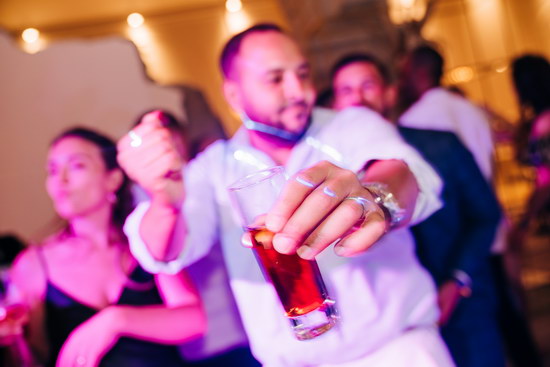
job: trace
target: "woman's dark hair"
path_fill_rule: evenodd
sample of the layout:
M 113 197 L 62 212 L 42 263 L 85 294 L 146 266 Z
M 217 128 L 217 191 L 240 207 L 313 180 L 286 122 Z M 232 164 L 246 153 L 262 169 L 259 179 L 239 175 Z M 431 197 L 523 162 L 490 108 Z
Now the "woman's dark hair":
M 74 137 L 82 139 L 96 145 L 99 149 L 105 165 L 108 171 L 115 169 L 120 169 L 123 174 L 123 181 L 119 188 L 115 193 L 116 197 L 116 201 L 113 208 L 112 220 L 119 234 L 123 235 L 122 228 L 127 217 L 134 208 L 132 195 L 130 185 L 130 181 L 124 172 L 120 167 L 117 160 L 117 151 L 115 142 L 108 137 L 98 132 L 88 128 L 82 127 L 75 127 L 65 130 L 52 140 L 51 147 L 66 137 Z
M 550 64 L 543 56 L 527 54 L 516 58 L 512 63 L 512 72 L 514 85 L 520 102 L 520 116 L 521 122 L 516 132 L 515 140 L 518 159 L 522 162 L 528 164 L 532 164 L 528 149 L 530 135 L 533 123 L 535 118 L 544 111 L 550 108 Z
M 536 55 L 525 55 L 515 59 L 512 64 L 514 83 L 522 108 L 531 108 L 536 116 L 550 107 L 550 64 L 544 57 Z

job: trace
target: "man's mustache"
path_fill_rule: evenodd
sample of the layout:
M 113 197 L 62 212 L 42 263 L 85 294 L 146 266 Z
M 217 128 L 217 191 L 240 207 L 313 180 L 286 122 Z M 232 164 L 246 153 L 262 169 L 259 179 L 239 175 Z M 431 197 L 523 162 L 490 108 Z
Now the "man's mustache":
M 278 112 L 281 113 L 285 111 L 287 109 L 295 107 L 298 107 L 306 109 L 309 107 L 307 103 L 303 100 L 299 100 L 301 101 L 291 101 L 286 103 L 281 107 L 279 108 Z

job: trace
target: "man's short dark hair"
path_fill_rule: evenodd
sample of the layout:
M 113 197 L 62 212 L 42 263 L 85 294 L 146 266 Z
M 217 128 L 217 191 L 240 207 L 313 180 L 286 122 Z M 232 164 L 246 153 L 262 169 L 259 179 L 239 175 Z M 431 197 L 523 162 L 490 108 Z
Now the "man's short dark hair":
M 351 53 L 353 54 L 348 54 L 339 59 L 333 67 L 332 67 L 330 75 L 332 81 L 340 70 L 349 65 L 354 63 L 363 62 L 371 64 L 375 67 L 381 76 L 385 84 L 389 84 L 391 80 L 390 74 L 388 69 L 379 59 L 372 55 L 367 53 Z
M 443 73 L 444 60 L 440 53 L 434 48 L 428 45 L 421 45 L 412 50 L 410 54 L 410 60 L 413 70 L 420 69 L 425 69 L 435 85 L 439 85 L 442 77 Z
M 282 28 L 275 24 L 271 23 L 260 23 L 249 28 L 235 35 L 225 44 L 220 57 L 220 67 L 224 77 L 229 79 L 233 69 L 235 56 L 239 53 L 242 42 L 247 36 L 254 33 L 272 31 L 281 33 L 285 33 Z

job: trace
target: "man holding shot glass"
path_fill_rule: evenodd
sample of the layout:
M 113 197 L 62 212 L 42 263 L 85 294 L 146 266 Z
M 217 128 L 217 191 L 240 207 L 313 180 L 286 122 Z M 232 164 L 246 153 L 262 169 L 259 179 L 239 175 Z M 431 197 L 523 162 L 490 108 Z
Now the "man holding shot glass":
M 421 159 L 417 152 L 403 142 L 393 127 L 373 112 L 356 107 L 337 113 L 313 108 L 315 93 L 310 77 L 309 65 L 295 42 L 276 26 L 263 24 L 253 27 L 233 37 L 225 46 L 221 59 L 226 99 L 242 117 L 243 125 L 229 141 L 215 143 L 184 168 L 166 134 L 153 114 L 119 142 L 119 161 L 128 174 L 151 194 L 151 202 L 142 204 L 127 221 L 126 230 L 134 254 L 149 271 L 173 272 L 198 260 L 216 240 L 221 242 L 234 294 L 255 356 L 266 367 L 452 366 L 452 362 L 440 338 L 435 324 L 438 316 L 434 286 L 415 258 L 413 239 L 406 226 L 424 219 L 440 207 L 438 196 L 441 183 L 434 171 Z M 242 239 L 252 247 L 264 240 L 243 235 L 243 220 L 228 191 L 249 175 L 278 165 L 283 166 L 288 177 L 274 203 L 260 220 L 259 226 L 273 235 L 267 240 L 276 252 L 317 262 L 328 296 L 338 314 L 326 313 L 331 326 L 302 341 L 291 324 L 269 276 L 265 277 L 251 249 L 239 245 Z

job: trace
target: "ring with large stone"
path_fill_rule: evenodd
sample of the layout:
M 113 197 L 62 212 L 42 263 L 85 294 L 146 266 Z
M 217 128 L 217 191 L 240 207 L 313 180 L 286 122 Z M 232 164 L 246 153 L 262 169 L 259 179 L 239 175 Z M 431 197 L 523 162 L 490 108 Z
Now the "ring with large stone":
M 83 356 L 78 356 L 75 361 L 77 366 L 85 366 L 87 361 L 85 357 Z
M 136 133 L 132 130 L 131 129 L 128 133 L 128 135 L 130 138 L 130 146 L 134 147 L 138 147 L 142 144 L 142 140 L 141 136 Z
M 359 221 L 363 221 L 366 217 L 367 213 L 370 211 L 374 203 L 370 200 L 363 197 L 357 196 L 349 196 L 344 199 L 345 200 L 351 200 L 355 202 L 361 206 L 362 210 L 361 217 L 357 220 Z

